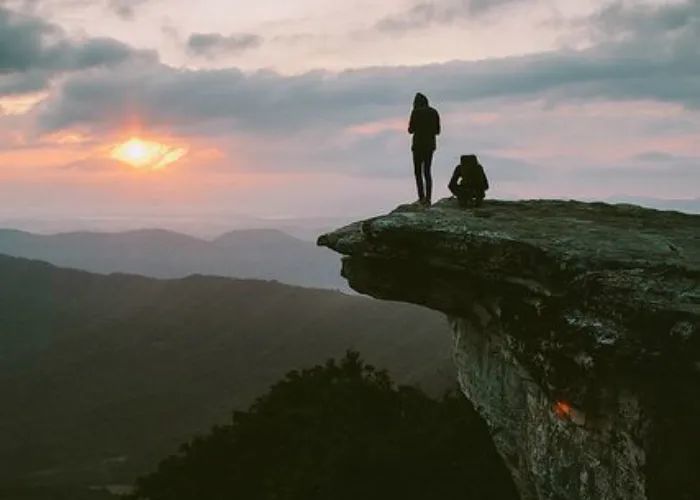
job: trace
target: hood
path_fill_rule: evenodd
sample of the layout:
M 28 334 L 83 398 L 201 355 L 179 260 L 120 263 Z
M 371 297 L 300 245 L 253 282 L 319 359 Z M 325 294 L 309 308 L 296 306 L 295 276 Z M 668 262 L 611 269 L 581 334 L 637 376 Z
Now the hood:
M 429 102 L 427 97 L 423 94 L 418 92 L 415 96 L 414 101 L 414 108 L 424 108 L 429 106 Z
M 479 162 L 477 156 L 472 154 L 468 154 L 470 155 L 462 155 L 460 158 L 460 165 L 463 166 L 474 166 L 479 165 Z

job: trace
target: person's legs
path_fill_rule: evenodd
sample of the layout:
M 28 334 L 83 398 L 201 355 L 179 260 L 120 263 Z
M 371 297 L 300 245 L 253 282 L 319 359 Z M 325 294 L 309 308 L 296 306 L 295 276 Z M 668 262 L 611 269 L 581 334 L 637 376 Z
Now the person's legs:
M 457 194 L 459 205 L 464 208 L 469 207 L 471 204 L 471 197 L 470 199 L 469 194 L 466 189 L 461 189 Z
M 475 202 L 475 206 L 477 207 L 481 206 L 485 197 L 485 192 L 482 190 L 477 190 L 476 189 L 474 198 Z
M 468 190 L 462 186 L 456 183 L 450 183 L 449 188 L 453 195 L 457 198 L 458 202 L 461 207 L 467 207 L 470 201 L 469 194 Z
M 478 205 L 478 191 L 472 188 L 466 188 L 465 191 L 465 206 L 473 206 Z
M 414 173 L 416 182 L 419 200 L 422 202 L 425 198 L 425 193 L 423 180 L 422 169 L 422 165 L 423 161 L 421 151 L 415 150 L 413 152 Z
M 434 151 L 430 150 L 431 151 L 425 151 L 424 156 L 423 171 L 425 178 L 425 199 L 428 204 L 430 204 L 432 200 L 432 193 L 433 183 L 431 171 L 433 157 Z

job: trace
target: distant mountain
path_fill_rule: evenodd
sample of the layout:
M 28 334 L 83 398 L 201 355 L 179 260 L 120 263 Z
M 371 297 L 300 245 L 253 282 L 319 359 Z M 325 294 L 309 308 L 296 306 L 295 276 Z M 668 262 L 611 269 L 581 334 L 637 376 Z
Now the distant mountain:
M 230 232 L 213 241 L 209 241 L 163 230 L 143 230 L 120 233 L 102 233 L 80 232 L 51 235 L 38 235 L 15 230 L 0 230 L 0 253 L 14 256 L 41 260 L 61 266 L 102 273 L 123 272 L 159 278 L 179 278 L 194 274 L 202 274 L 241 278 L 272 280 L 295 285 L 347 290 L 347 286 L 339 274 L 339 258 L 328 251 L 317 247 L 312 243 L 298 239 L 276 230 L 243 230 Z
M 161 214 L 147 213 L 87 214 L 83 213 L 61 214 L 39 213 L 12 216 L 0 213 L 0 227 L 18 229 L 32 233 L 49 234 L 72 232 L 122 232 L 138 230 L 146 228 L 159 228 L 212 240 L 226 231 L 254 229 L 275 229 L 306 241 L 315 241 L 317 236 L 370 214 L 351 214 L 340 217 L 327 216 L 323 217 L 258 217 L 244 214 L 230 213 L 179 213 Z
M 621 196 L 616 196 L 609 199 L 610 202 L 617 203 L 623 202 L 663 210 L 671 210 L 689 213 L 700 213 L 700 198 L 688 199 L 665 199 L 645 197 Z
M 243 408 L 291 369 L 310 366 L 354 348 L 375 365 L 388 368 L 397 382 L 418 384 L 435 394 L 453 386 L 448 327 L 441 315 L 412 306 L 380 302 L 327 290 L 307 289 L 268 282 L 197 276 L 174 280 L 159 280 L 123 274 L 107 276 L 59 268 L 40 262 L 0 256 L 0 464 L 0 498 L 19 498 L 22 484 L 34 487 L 127 484 L 196 433 L 229 420 L 230 411 Z M 168 241 L 198 249 L 202 242 L 162 233 L 158 249 Z M 274 233 L 254 235 L 261 238 L 282 238 Z M 13 494 L 2 496 L 11 487 Z

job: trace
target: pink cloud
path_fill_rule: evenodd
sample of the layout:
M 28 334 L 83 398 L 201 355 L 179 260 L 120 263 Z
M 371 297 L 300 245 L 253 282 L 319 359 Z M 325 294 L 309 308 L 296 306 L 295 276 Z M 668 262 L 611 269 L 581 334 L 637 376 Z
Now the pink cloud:
M 363 136 L 364 135 L 375 135 L 387 132 L 405 132 L 407 129 L 407 119 L 393 118 L 363 123 L 349 127 L 345 130 L 350 134 Z

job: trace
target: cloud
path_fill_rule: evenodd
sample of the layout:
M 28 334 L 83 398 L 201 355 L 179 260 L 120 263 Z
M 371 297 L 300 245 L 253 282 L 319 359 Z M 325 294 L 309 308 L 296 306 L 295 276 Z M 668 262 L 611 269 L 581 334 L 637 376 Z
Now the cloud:
M 37 92 L 45 89 L 48 85 L 50 79 L 49 74 L 45 71 L 35 71 L 28 72 L 5 74 L 0 73 L 0 96 L 9 96 Z
M 482 152 L 498 185 L 532 185 L 531 193 L 538 196 L 566 191 L 571 196 L 616 190 L 611 182 L 602 187 L 598 177 L 644 192 L 644 175 L 660 179 L 664 172 L 674 172 L 665 179 L 667 192 L 685 193 L 698 177 L 697 162 L 673 161 L 674 166 L 650 165 L 651 157 L 630 158 L 646 151 L 671 151 L 686 155 L 693 147 L 681 143 L 700 123 L 696 118 L 700 101 L 700 35 L 691 22 L 650 39 L 642 34 L 607 38 L 587 50 L 563 50 L 524 56 L 408 67 L 377 67 L 338 72 L 318 71 L 297 75 L 284 75 L 270 71 L 246 73 L 236 69 L 195 70 L 129 61 L 117 69 L 106 67 L 74 73 L 62 81 L 36 111 L 36 119 L 45 132 L 78 128 L 99 137 L 102 131 L 116 132 L 137 116 L 146 130 L 207 139 L 230 148 L 225 162 L 252 160 L 244 168 L 282 171 L 286 169 L 325 171 L 388 177 L 407 173 L 405 121 L 415 90 L 425 91 L 440 109 L 447 124 L 437 160 L 450 165 L 462 151 Z M 495 122 L 478 123 L 453 118 L 468 111 L 497 111 Z M 664 123 L 664 128 L 675 127 L 672 139 L 658 131 L 647 131 L 649 124 Z M 547 194 L 535 186 L 543 171 L 537 165 L 547 169 Z M 664 13 L 653 9 L 645 23 Z M 595 109 L 582 118 L 583 103 Z M 585 182 L 571 182 L 574 175 Z M 613 144 L 609 133 L 620 141 Z
M 0 74 L 4 73 L 28 70 L 47 63 L 44 45 L 44 39 L 57 34 L 58 29 L 36 18 L 20 15 L 0 6 Z
M 443 23 L 447 20 L 434 4 L 428 3 L 420 3 L 414 5 L 406 11 L 401 13 L 385 17 L 378 21 L 376 26 L 379 31 L 394 32 L 424 28 L 436 22 L 440 22 L 441 18 Z
M 700 45 L 696 1 L 680 4 L 676 1 L 660 7 L 630 2 L 607 8 L 580 21 L 580 26 L 590 31 L 592 46 L 584 50 L 562 50 L 496 59 L 416 66 L 376 67 L 337 72 L 323 71 L 286 75 L 270 71 L 246 72 L 234 68 L 209 70 L 174 67 L 130 56 L 118 63 L 91 65 L 68 63 L 66 58 L 33 57 L 31 63 L 0 76 L 0 89 L 28 85 L 40 89 L 57 74 L 47 99 L 26 115 L 0 117 L 7 131 L 21 130 L 29 143 L 51 134 L 84 133 L 99 145 L 128 135 L 124 125 L 139 122 L 144 137 L 182 137 L 193 152 L 214 147 L 222 156 L 204 160 L 192 157 L 172 172 L 189 175 L 192 186 L 200 179 L 208 200 L 214 184 L 227 186 L 245 176 L 278 180 L 291 172 L 301 177 L 272 192 L 276 203 L 287 203 L 286 193 L 299 193 L 301 199 L 341 206 L 343 196 L 354 198 L 351 207 L 387 203 L 388 186 L 395 186 L 395 201 L 412 195 L 411 169 L 405 121 L 416 90 L 425 91 L 442 113 L 445 127 L 435 161 L 436 188 L 446 195 L 445 185 L 460 152 L 476 152 L 483 160 L 494 186 L 494 195 L 599 197 L 617 193 L 645 194 L 660 197 L 694 196 L 700 178 L 695 143 L 700 125 Z M 432 2 L 433 11 L 417 12 L 407 28 L 451 23 L 443 8 L 462 3 Z M 72 40 L 46 22 L 39 54 L 49 47 L 70 45 L 72 61 L 82 40 Z M 515 13 L 516 4 L 510 12 L 504 4 L 476 16 L 462 9 L 456 22 L 470 26 L 470 19 L 490 23 L 494 15 Z M 213 34 L 211 54 L 236 53 L 236 43 L 228 53 L 218 41 L 229 37 Z M 296 40 L 270 31 L 265 43 L 282 44 Z M 54 165 L 53 157 L 46 153 L 39 161 Z M 205 174 L 228 176 L 221 184 Z M 31 121 L 46 134 L 32 135 Z M 70 165 L 74 169 L 96 167 L 88 163 Z M 190 30 L 176 41 L 183 48 Z M 319 202 L 320 190 L 329 195 Z M 2 42 L 0 54 L 10 49 Z M 250 205 L 257 206 L 251 194 Z
M 647 3 L 631 4 L 618 1 L 609 4 L 592 16 L 578 21 L 586 25 L 596 34 L 605 38 L 618 38 L 627 36 L 646 37 L 660 35 L 666 38 L 681 35 L 689 29 L 697 33 L 700 28 L 700 0 L 688 0 L 680 3 L 649 4 Z
M 113 66 L 134 59 L 147 59 L 152 61 L 157 58 L 154 53 L 136 50 L 121 42 L 108 38 L 90 38 L 79 40 L 69 39 L 59 27 L 32 16 L 20 14 L 0 6 L 0 95 L 18 93 L 33 92 L 45 88 L 52 77 L 58 74 L 104 66 Z
M 633 160 L 646 163 L 656 163 L 673 162 L 678 161 L 684 159 L 684 158 L 664 152 L 656 151 L 651 151 L 643 153 L 634 156 Z
M 203 121 L 229 119 L 238 127 L 246 130 L 281 131 L 305 127 L 352 124 L 382 118 L 405 109 L 415 91 L 423 90 L 438 102 L 466 103 L 487 99 L 524 100 L 545 99 L 551 103 L 590 100 L 634 101 L 646 99 L 677 103 L 693 109 L 700 106 L 700 42 L 684 51 L 673 52 L 662 46 L 613 42 L 582 51 L 564 51 L 473 62 L 459 62 L 411 67 L 381 67 L 332 73 L 319 71 L 293 76 L 286 76 L 268 71 L 247 74 L 234 69 L 202 71 L 175 69 L 162 65 L 144 65 L 132 67 L 129 71 L 96 71 L 71 77 L 46 105 L 41 116 L 42 123 L 49 129 L 81 124 L 107 123 L 122 113 L 138 111 L 147 120 L 157 124 L 196 124 Z
M 108 5 L 109 9 L 116 13 L 119 17 L 125 20 L 130 20 L 134 18 L 137 7 L 148 2 L 148 0 L 109 0 Z
M 681 179 L 685 179 L 692 180 L 696 185 L 700 180 L 700 156 L 686 156 L 656 151 L 644 153 L 636 155 L 631 159 L 634 163 L 635 167 L 635 172 L 647 179 L 651 179 L 659 177 L 672 177 L 676 180 Z
M 210 58 L 222 55 L 233 54 L 257 47 L 262 44 L 262 38 L 254 34 L 234 34 L 226 36 L 218 33 L 194 33 L 189 38 L 187 42 L 187 47 L 190 52 L 196 55 Z
M 376 23 L 376 27 L 379 31 L 392 32 L 401 32 L 424 28 L 439 24 L 450 24 L 461 20 L 480 19 L 507 6 L 531 1 L 533 0 L 435 0 L 426 2 L 415 3 L 405 11 L 382 18 Z
M 660 182 L 659 186 L 667 186 L 672 183 L 684 184 L 689 183 L 696 185 L 700 182 L 700 171 L 698 159 L 687 158 L 675 161 L 631 163 L 627 166 L 590 169 L 581 171 L 578 175 L 581 180 L 610 180 L 629 179 L 630 183 L 639 183 Z

